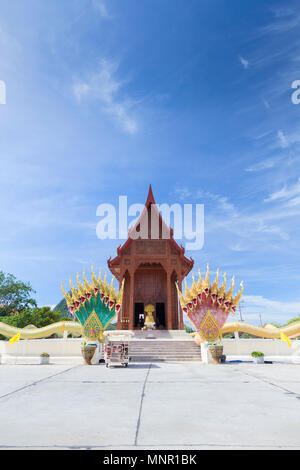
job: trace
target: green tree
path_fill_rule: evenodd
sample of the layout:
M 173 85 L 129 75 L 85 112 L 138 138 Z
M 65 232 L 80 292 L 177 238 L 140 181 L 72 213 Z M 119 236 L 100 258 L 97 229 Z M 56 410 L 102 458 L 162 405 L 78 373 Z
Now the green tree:
M 287 322 L 287 325 L 290 325 L 294 323 L 300 322 L 300 316 L 296 317 L 295 317 L 291 319 Z
M 190 327 L 185 324 L 184 323 L 184 328 L 186 332 L 187 333 L 189 334 L 194 332 L 194 329 Z
M 26 310 L 31 307 L 36 307 L 36 301 L 30 296 L 35 292 L 30 284 L 17 280 L 15 276 L 11 274 L 6 274 L 0 270 L 0 316 L 7 316 L 14 312 L 22 312 Z
M 39 308 L 35 307 L 37 308 L 27 310 L 17 315 L 8 317 L 5 317 L 1 320 L 5 323 L 18 328 L 23 328 L 29 325 L 33 325 L 37 327 L 37 328 L 41 328 L 53 323 L 56 323 L 60 321 L 70 321 L 70 317 L 63 317 L 61 312 L 53 312 L 50 307 L 45 307 Z

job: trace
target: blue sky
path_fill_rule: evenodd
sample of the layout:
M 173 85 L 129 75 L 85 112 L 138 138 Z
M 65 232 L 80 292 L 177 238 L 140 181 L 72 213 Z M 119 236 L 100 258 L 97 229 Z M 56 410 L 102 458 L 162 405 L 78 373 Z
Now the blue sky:
M 205 203 L 205 245 L 201 251 L 189 253 L 203 272 L 208 261 L 213 273 L 218 267 L 230 277 L 235 274 L 238 282 L 245 280 L 244 318 L 257 324 L 260 312 L 264 322 L 285 320 L 300 313 L 300 179 L 300 106 L 291 103 L 291 83 L 300 78 L 300 10 L 296 3 L 255 0 L 248 2 L 222 0 L 63 0 L 0 1 L 0 78 L 7 86 L 7 105 L 0 105 L 0 154 L 1 158 L 0 213 L 0 268 L 30 282 L 36 290 L 39 305 L 56 304 L 61 298 L 60 283 L 95 264 L 95 268 L 106 267 L 107 258 L 115 254 L 119 241 L 99 241 L 96 236 L 96 207 L 101 203 L 117 204 L 119 194 L 128 196 L 129 203 L 144 202 L 151 182 L 157 202 Z

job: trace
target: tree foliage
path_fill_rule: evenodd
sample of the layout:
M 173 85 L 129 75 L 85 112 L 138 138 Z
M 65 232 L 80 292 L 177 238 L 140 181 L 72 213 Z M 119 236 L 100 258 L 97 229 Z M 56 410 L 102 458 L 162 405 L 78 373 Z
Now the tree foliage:
M 186 332 L 187 333 L 189 334 L 194 332 L 194 329 L 190 327 L 185 324 L 184 323 L 184 328 Z
M 296 317 L 295 317 L 291 319 L 287 322 L 287 325 L 290 325 L 294 323 L 300 322 L 300 316 Z
M 61 312 L 57 311 L 57 312 L 52 311 L 50 307 L 45 307 L 39 308 L 35 307 L 37 308 L 29 309 L 15 316 L 5 317 L 1 319 L 4 323 L 8 324 L 17 328 L 23 328 L 29 325 L 33 325 L 37 327 L 37 328 L 41 328 L 53 323 L 56 323 L 60 321 L 70 321 L 70 317 L 63 317 Z
M 6 316 L 10 315 L 15 312 L 22 312 L 26 310 L 31 307 L 35 307 L 37 305 L 35 300 L 30 296 L 35 293 L 35 292 L 30 284 L 17 280 L 15 276 L 11 274 L 6 274 L 0 270 L 0 316 Z

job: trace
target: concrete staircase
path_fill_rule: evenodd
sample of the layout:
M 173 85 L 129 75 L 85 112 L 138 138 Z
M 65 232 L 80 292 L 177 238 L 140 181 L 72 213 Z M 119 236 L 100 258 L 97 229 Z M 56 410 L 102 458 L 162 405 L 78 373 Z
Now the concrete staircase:
M 201 362 L 201 350 L 192 339 L 191 341 L 176 339 L 169 340 L 149 339 L 143 340 L 131 341 L 130 346 L 130 352 L 131 362 L 144 362 L 177 361 L 196 361 Z

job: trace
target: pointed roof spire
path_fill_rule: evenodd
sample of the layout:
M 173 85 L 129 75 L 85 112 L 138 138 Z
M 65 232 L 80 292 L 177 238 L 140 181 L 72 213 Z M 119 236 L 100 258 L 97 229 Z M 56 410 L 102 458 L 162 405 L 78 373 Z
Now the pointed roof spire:
M 150 183 L 149 190 L 146 203 L 145 205 L 148 206 L 150 204 L 156 204 L 155 201 L 153 194 L 152 187 Z
M 143 210 L 139 217 L 134 226 L 129 229 L 129 236 L 126 242 L 121 246 L 117 250 L 117 255 L 114 259 L 109 258 L 107 262 L 110 270 L 116 277 L 119 281 L 121 280 L 119 268 L 115 268 L 119 265 L 121 257 L 125 254 L 126 251 L 133 241 L 130 233 L 137 229 L 143 218 L 148 214 L 152 215 L 152 206 L 158 216 L 159 220 L 159 227 L 162 227 L 161 231 L 163 235 L 162 239 L 167 239 L 174 249 L 176 254 L 179 256 L 181 262 L 184 267 L 186 275 L 190 272 L 194 264 L 192 258 L 189 259 L 184 256 L 185 251 L 181 244 L 181 248 L 173 237 L 173 229 L 167 226 L 162 217 L 162 215 L 159 211 L 155 201 L 152 189 L 152 185 L 150 183 L 147 199 Z M 151 225 L 152 219 L 150 219 L 150 224 L 148 224 L 148 229 Z M 150 233 L 149 239 L 152 239 Z

